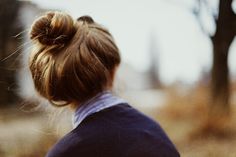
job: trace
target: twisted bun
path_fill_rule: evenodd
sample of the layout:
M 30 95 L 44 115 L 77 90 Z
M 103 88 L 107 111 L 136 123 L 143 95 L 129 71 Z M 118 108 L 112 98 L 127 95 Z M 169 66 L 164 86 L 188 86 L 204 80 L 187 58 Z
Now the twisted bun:
M 29 57 L 29 68 L 31 72 L 35 88 L 40 95 L 49 100 L 53 105 L 60 106 L 71 104 L 75 105 L 84 102 L 98 93 L 111 88 L 116 67 L 119 65 L 120 61 L 119 49 L 116 45 L 112 36 L 108 30 L 94 21 L 90 16 L 83 16 L 74 21 L 68 14 L 60 12 L 50 12 L 41 17 L 34 22 L 31 29 L 30 36 L 33 41 L 32 50 Z
M 42 16 L 35 21 L 32 26 L 30 33 L 30 38 L 39 42 L 44 45 L 50 46 L 53 45 L 63 45 L 69 41 L 73 36 L 75 33 L 75 29 L 74 22 L 73 18 L 69 15 L 65 13 L 59 12 L 48 12 L 46 15 Z
M 85 22 L 89 24 L 93 24 L 94 22 L 94 20 L 92 19 L 93 18 L 87 15 L 83 16 L 82 16 L 77 19 L 77 21 L 80 21 Z

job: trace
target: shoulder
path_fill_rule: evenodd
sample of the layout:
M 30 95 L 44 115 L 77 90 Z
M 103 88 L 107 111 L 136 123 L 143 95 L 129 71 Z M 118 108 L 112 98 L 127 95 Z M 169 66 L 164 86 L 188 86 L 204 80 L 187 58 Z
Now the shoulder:
M 106 129 L 106 133 L 105 133 L 103 138 L 109 140 L 109 142 L 104 141 L 106 148 L 110 148 L 113 152 L 116 147 L 119 152 L 120 151 L 124 153 L 120 156 L 135 157 L 141 157 L 145 156 L 152 157 L 162 157 L 166 156 L 171 157 L 178 157 L 179 154 L 174 145 L 169 138 L 158 122 L 149 117 L 132 107 L 128 104 L 123 104 L 110 109 L 110 111 L 104 114 L 100 113 L 101 117 L 104 116 L 102 119 Z M 112 145 L 109 143 L 110 142 L 114 144 Z M 105 116 L 107 113 L 107 117 Z
M 76 128 L 59 141 L 49 153 L 47 157 L 76 157 L 79 155 L 89 157 L 105 157 L 109 156 L 118 157 L 138 157 L 142 154 L 141 156 L 147 156 L 152 157 L 152 155 L 156 157 L 160 155 L 165 153 L 169 155 L 168 157 L 177 157 L 177 152 L 173 145 L 159 125 L 159 124 L 154 121 L 128 105 L 129 104 L 122 104 L 104 110 L 88 117 Z M 171 153 L 176 154 L 171 156 Z
M 53 147 L 48 153 L 46 157 L 78 157 L 78 155 L 81 155 L 83 157 L 92 156 L 91 152 L 92 153 L 93 153 L 99 150 L 100 145 L 99 144 L 97 141 L 97 136 L 90 134 L 90 132 L 85 133 L 87 132 L 84 130 L 80 131 L 80 129 L 74 129 L 57 142 Z

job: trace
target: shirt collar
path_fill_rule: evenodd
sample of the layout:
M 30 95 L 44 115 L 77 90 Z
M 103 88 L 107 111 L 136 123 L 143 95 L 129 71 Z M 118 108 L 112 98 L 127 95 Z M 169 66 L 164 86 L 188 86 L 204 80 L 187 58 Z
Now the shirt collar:
M 126 101 L 118 97 L 113 95 L 111 91 L 104 91 L 100 93 L 99 93 L 95 96 L 82 104 L 76 110 L 73 116 L 73 121 L 72 119 L 73 124 L 73 128 L 75 128 L 87 117 L 92 114 L 100 111 L 113 106 L 123 103 Z

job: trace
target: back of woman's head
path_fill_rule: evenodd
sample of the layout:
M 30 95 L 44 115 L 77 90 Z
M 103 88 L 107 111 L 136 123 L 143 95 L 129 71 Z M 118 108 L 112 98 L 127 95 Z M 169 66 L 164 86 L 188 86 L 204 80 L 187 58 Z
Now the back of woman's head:
M 61 12 L 49 12 L 35 20 L 30 31 L 30 37 L 33 42 L 33 49 L 30 56 L 29 65 L 35 87 L 39 94 L 49 100 L 53 105 L 65 105 L 74 102 L 83 102 L 112 85 L 114 71 L 120 62 L 120 58 L 119 51 L 109 31 L 100 25 L 93 21 L 91 17 L 87 16 L 83 16 L 75 20 L 68 14 Z M 65 102 L 62 104 L 58 103 L 60 102 Z

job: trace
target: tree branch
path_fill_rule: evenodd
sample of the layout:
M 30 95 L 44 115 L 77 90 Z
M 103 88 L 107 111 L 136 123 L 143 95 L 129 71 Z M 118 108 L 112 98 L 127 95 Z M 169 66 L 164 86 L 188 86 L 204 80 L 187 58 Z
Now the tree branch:
M 193 13 L 194 14 L 196 18 L 203 33 L 211 38 L 212 38 L 212 36 L 205 28 L 202 22 L 200 15 L 202 11 L 203 2 L 205 5 L 207 9 L 208 7 L 209 12 L 211 12 L 210 10 L 211 10 L 208 3 L 204 0 L 197 0 L 197 7 L 194 8 Z M 210 13 L 212 14 L 214 13 Z M 215 19 L 214 20 L 215 22 Z
M 236 16 L 234 12 L 233 13 L 232 4 L 233 0 L 220 0 L 219 5 L 219 13 L 218 18 L 216 22 L 216 32 L 214 36 L 214 39 L 216 36 L 220 36 L 220 37 L 225 39 L 232 40 L 232 38 L 234 38 L 236 31 L 235 25 L 236 21 Z M 233 30 L 233 34 L 232 32 Z

